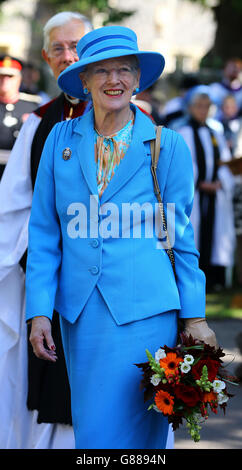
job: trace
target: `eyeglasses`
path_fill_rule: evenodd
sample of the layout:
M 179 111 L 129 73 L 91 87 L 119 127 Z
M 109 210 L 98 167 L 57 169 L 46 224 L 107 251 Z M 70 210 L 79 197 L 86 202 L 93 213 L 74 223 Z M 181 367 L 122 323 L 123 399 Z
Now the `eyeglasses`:
M 66 49 L 70 52 L 73 57 L 78 57 L 77 51 L 76 48 L 76 44 L 69 46 L 66 47 L 58 45 L 54 46 L 50 48 L 50 52 L 49 55 L 53 57 L 58 57 L 62 55 Z
M 135 68 L 131 66 L 123 66 L 119 68 L 115 68 L 107 69 L 103 67 L 97 67 L 92 70 L 91 69 L 91 73 L 101 79 L 107 79 L 111 72 L 112 74 L 113 70 L 121 79 L 130 78 L 130 75 L 134 73 Z

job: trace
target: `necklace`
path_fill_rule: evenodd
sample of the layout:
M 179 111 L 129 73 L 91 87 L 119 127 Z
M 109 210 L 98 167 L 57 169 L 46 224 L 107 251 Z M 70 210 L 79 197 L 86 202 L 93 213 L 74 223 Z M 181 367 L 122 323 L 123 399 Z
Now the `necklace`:
M 108 135 L 105 135 L 99 132 L 97 128 L 95 126 L 95 130 L 100 137 L 104 137 L 108 139 L 113 137 L 115 135 L 124 127 L 125 127 L 128 122 L 132 119 L 133 119 L 133 112 L 130 108 L 128 118 L 126 118 L 125 122 L 119 129 L 115 130 L 112 134 Z
M 74 109 L 74 107 L 80 103 L 80 100 L 75 98 L 70 97 L 70 96 L 65 93 L 66 100 L 67 100 L 70 106 L 69 113 L 69 114 L 66 118 L 65 120 L 71 120 L 72 118 L 73 113 Z

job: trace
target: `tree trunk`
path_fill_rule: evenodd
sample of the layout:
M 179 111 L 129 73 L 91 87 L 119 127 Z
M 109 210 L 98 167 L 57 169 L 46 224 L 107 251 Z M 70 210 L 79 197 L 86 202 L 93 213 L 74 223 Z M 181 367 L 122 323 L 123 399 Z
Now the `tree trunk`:
M 241 6 L 233 6 L 231 0 L 221 0 L 220 5 L 219 5 L 213 9 L 217 25 L 217 29 L 213 48 L 209 52 L 203 59 L 203 65 L 214 67 L 219 67 L 224 63 L 226 59 L 233 57 L 242 57 L 242 37 L 241 33 L 242 15 L 242 10 Z

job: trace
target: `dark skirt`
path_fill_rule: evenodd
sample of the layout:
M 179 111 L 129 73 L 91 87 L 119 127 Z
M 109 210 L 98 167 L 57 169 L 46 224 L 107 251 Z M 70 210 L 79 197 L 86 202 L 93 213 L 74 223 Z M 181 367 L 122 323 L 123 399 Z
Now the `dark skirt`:
M 63 350 L 58 313 L 54 312 L 52 323 L 52 334 L 56 348 L 58 359 L 55 363 L 43 360 L 37 358 L 33 352 L 32 345 L 28 339 L 28 389 L 27 406 L 29 410 L 38 410 L 38 423 L 47 423 L 72 424 L 70 397 L 70 389 Z M 31 326 L 28 324 L 28 337 L 29 338 Z

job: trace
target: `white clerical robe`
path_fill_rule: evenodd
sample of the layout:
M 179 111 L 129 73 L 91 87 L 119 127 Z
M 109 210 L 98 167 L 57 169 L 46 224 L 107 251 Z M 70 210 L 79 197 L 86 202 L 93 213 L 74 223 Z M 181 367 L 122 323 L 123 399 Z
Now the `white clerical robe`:
M 37 423 L 37 411 L 29 411 L 26 404 L 28 383 L 27 370 L 27 332 L 25 318 L 25 274 L 18 264 L 28 245 L 28 225 L 32 201 L 32 185 L 30 167 L 30 157 L 32 140 L 40 121 L 39 117 L 32 113 L 22 127 L 11 153 L 0 184 L 0 385 L 0 414 L 1 418 L 0 433 L 0 449 L 56 449 L 61 448 L 74 449 L 74 436 L 72 426 L 59 424 Z
M 211 260 L 210 261 L 212 265 L 218 265 L 228 267 L 232 266 L 234 258 L 235 238 L 233 207 L 233 200 L 234 178 L 226 164 L 219 167 L 217 175 L 222 187 L 222 188 L 216 191 L 214 230 L 213 234 Z M 210 182 L 212 178 L 214 161 L 213 154 L 213 149 L 209 129 L 205 126 L 201 126 L 198 131 L 199 137 L 204 150 L 206 165 L 206 181 Z M 177 130 L 184 138 L 190 150 L 193 162 L 194 178 L 195 187 L 196 186 L 198 175 L 198 169 L 196 157 L 196 151 L 192 126 L 186 125 Z M 200 217 L 199 198 L 199 191 L 195 189 L 194 201 L 191 219 L 193 225 L 196 246 L 199 250 Z M 219 147 L 220 155 L 220 159 L 223 161 L 231 160 L 231 156 L 223 134 L 212 130 L 215 136 Z

